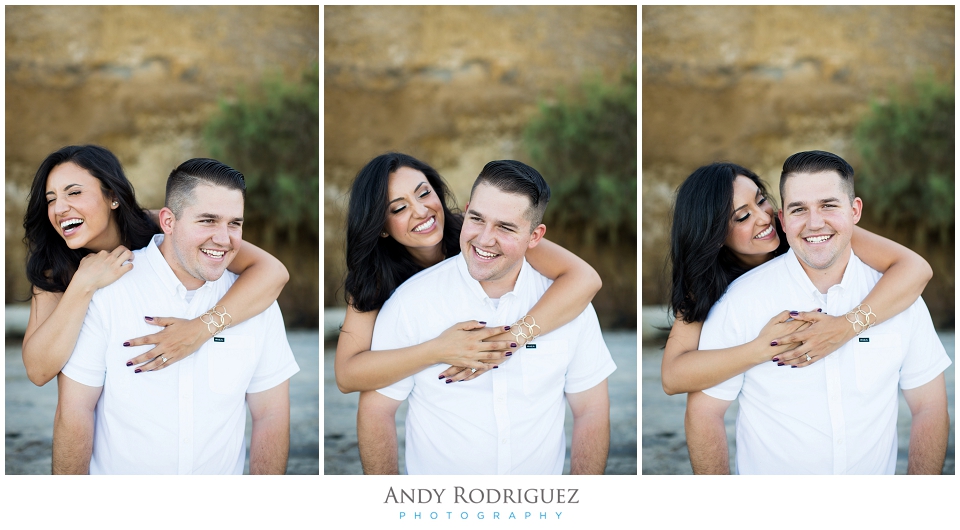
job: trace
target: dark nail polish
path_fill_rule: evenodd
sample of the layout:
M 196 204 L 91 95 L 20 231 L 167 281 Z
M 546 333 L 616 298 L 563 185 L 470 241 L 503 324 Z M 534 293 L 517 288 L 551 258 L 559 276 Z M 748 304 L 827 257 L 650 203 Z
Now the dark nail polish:
M 487 323 L 484 321 L 479 321 L 479 324 L 481 324 L 485 325 Z
M 790 311 L 789 315 L 790 314 L 792 316 L 798 316 L 799 314 L 799 312 L 797 311 Z
M 136 370 L 135 368 L 135 373 L 141 373 L 142 370 L 138 368 Z
M 149 321 L 153 321 L 154 319 L 153 317 L 145 316 L 145 320 Z
M 130 343 L 129 342 L 125 342 L 124 341 L 123 346 L 126 347 L 130 346 Z
M 504 326 L 504 330 L 506 331 L 510 330 L 510 326 Z
M 438 378 L 439 379 L 444 379 L 444 375 L 441 374 Z
M 511 352 L 506 352 L 505 355 L 508 356 L 512 356 L 513 353 Z
M 818 312 L 822 312 L 822 309 L 820 308 L 817 309 Z
M 128 366 L 128 367 L 133 365 L 134 364 L 130 361 L 128 361 L 127 363 L 126 361 L 126 366 Z
M 447 384 L 451 383 L 452 381 L 452 379 L 448 379 L 444 382 Z
M 512 343 L 511 342 L 510 347 L 514 348 L 518 346 L 517 345 L 516 343 Z
M 799 366 L 795 365 L 792 365 L 791 368 L 796 368 Z
M 774 362 L 778 362 L 781 360 L 778 358 L 773 358 L 772 361 Z
M 786 364 L 781 362 L 780 362 L 776 365 L 779 366 L 783 366 Z
M 494 365 L 493 368 L 494 369 L 498 369 L 499 367 L 498 365 Z
M 770 345 L 773 346 L 777 346 L 778 344 L 778 342 L 776 341 L 771 341 Z

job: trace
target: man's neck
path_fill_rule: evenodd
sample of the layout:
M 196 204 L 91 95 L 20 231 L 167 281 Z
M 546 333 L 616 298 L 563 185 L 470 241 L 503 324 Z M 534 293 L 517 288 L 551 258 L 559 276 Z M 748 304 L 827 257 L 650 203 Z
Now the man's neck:
M 175 254 L 175 250 L 171 241 L 170 235 L 166 234 L 159 248 L 161 254 L 173 273 L 186 289 L 190 291 L 198 289 L 204 285 L 205 281 L 194 277 L 188 273 L 180 266 Z
M 487 296 L 492 299 L 499 299 L 504 295 L 512 291 L 515 287 L 523 262 L 521 261 L 516 268 L 508 272 L 501 278 L 495 280 L 485 281 L 479 281 L 481 287 Z
M 837 261 L 825 269 L 818 269 L 808 266 L 803 260 L 796 256 L 801 266 L 811 281 L 821 294 L 826 294 L 831 287 L 841 282 L 852 253 L 851 249 L 848 247 Z

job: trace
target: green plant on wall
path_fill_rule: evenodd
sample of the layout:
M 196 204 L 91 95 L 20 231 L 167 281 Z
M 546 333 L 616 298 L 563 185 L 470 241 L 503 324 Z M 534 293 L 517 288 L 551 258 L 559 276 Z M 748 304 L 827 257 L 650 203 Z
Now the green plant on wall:
M 924 77 L 914 83 L 912 90 L 905 93 L 894 93 L 889 102 L 872 102 L 870 111 L 857 128 L 855 137 L 862 164 L 857 170 L 856 191 L 870 207 L 864 208 L 871 220 L 881 226 L 905 230 L 912 234 L 914 243 L 922 246 L 929 243 L 952 244 L 954 233 L 954 148 L 955 142 L 954 119 L 954 83 L 940 83 L 931 77 Z
M 221 100 L 218 111 L 208 123 L 204 131 L 204 138 L 212 155 L 244 173 L 247 185 L 245 215 L 246 222 L 262 235 L 262 245 L 271 249 L 277 241 L 296 243 L 298 237 L 317 239 L 319 232 L 319 67 L 315 64 L 301 74 L 297 82 L 286 82 L 280 76 L 270 77 L 253 90 L 242 89 L 235 103 Z
M 523 139 L 533 164 L 550 183 L 552 196 L 544 218 L 548 226 L 581 232 L 587 245 L 603 240 L 615 245 L 620 241 L 636 240 L 637 110 L 637 72 L 634 64 L 613 83 L 606 83 L 599 79 L 588 80 L 574 93 L 561 93 L 556 103 L 540 103 L 538 112 L 525 129 Z

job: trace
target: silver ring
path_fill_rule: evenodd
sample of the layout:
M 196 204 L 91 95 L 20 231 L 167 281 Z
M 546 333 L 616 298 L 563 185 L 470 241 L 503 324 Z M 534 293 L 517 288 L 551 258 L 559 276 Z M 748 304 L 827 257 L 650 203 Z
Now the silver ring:
M 167 362 L 167 359 L 165 357 L 161 356 L 162 362 L 161 364 L 165 364 L 163 363 Z M 809 361 L 809 358 L 808 359 Z
M 471 370 L 472 374 L 477 372 L 477 369 L 475 368 L 471 368 Z
M 812 358 L 808 355 L 810 354 L 805 354 L 806 356 L 806 361 L 808 362 L 812 360 Z

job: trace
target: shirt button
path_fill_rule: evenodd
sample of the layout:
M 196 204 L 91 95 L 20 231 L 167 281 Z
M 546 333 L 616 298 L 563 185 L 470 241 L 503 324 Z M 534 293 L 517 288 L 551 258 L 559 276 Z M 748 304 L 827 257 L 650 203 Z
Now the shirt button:
M 841 445 L 843 444 L 843 440 L 842 439 L 838 439 L 837 441 L 837 445 Z
M 501 442 L 501 444 L 507 444 L 507 439 L 502 439 Z

